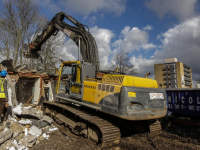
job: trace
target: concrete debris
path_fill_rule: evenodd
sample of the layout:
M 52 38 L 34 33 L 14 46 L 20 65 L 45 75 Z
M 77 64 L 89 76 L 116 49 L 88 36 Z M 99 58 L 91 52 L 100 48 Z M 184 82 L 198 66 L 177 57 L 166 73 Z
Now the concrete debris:
M 44 132 L 42 136 L 46 139 L 50 138 L 48 137 L 50 136 L 45 133 Z
M 20 103 L 20 104 L 13 108 L 13 113 L 17 115 L 21 115 L 22 113 L 22 103 Z
M 35 144 L 37 140 L 37 136 L 35 135 L 27 135 L 23 137 L 23 138 L 19 140 L 19 144 L 21 145 L 25 145 L 26 146 L 31 147 Z
M 2 132 L 0 132 L 0 144 L 1 144 L 11 138 L 13 133 L 12 130 L 11 130 L 7 128 L 4 128 L 6 129 Z
M 42 133 L 41 129 L 37 128 L 36 126 L 32 126 L 29 131 L 29 134 L 33 135 L 40 136 Z
M 50 132 L 58 130 L 59 129 L 55 127 L 53 128 L 49 128 L 49 130 Z
M 10 150 L 16 150 L 14 146 L 13 146 L 8 149 Z
M 40 119 L 43 117 L 43 112 L 39 110 L 32 108 L 28 108 L 30 109 L 23 108 L 22 111 L 21 115 L 25 116 L 29 116 Z
M 30 109 L 32 107 L 30 106 L 26 107 L 23 108 L 27 109 Z
M 42 120 L 39 120 L 38 123 L 38 127 L 41 128 L 42 128 L 48 125 L 48 123 Z
M 32 106 L 24 107 L 20 102 L 20 104 L 13 108 L 13 113 L 17 115 L 24 116 L 28 116 L 40 119 L 43 117 L 43 112 L 42 111 L 35 108 L 30 107 Z
M 34 119 L 29 119 L 32 121 L 32 125 L 33 125 L 39 128 L 43 128 L 48 125 L 48 123 L 42 120 Z
M 20 143 L 15 140 L 14 140 L 11 142 L 17 150 L 28 150 L 28 148 L 24 145 L 20 145 Z
M 23 128 L 16 122 L 13 122 L 12 126 L 9 128 L 14 132 L 18 132 L 19 134 L 23 132 Z
M 47 134 L 57 130 L 59 130 L 51 123 L 53 123 L 53 119 L 47 116 L 43 116 L 43 112 L 38 109 L 34 108 L 30 107 L 32 106 L 25 107 L 21 104 L 20 104 L 13 108 L 14 115 L 13 116 L 8 118 L 8 120 L 3 122 L 0 127 L 0 149 L 11 150 L 28 150 L 28 148 L 32 147 L 37 144 L 44 140 L 48 140 L 50 136 Z
M 19 123 L 23 125 L 25 125 L 30 124 L 28 125 L 32 124 L 32 121 L 28 119 L 24 120 L 20 120 Z
M 16 122 L 18 121 L 14 118 L 10 117 L 9 116 L 8 120 Z
M 42 116 L 44 117 L 40 120 L 42 120 L 48 123 L 48 124 L 52 124 L 53 123 L 53 119 L 48 116 L 44 115 L 46 116 Z
M 13 132 L 13 138 L 17 137 L 18 135 L 19 137 L 19 132 L 15 132 L 17 131 Z

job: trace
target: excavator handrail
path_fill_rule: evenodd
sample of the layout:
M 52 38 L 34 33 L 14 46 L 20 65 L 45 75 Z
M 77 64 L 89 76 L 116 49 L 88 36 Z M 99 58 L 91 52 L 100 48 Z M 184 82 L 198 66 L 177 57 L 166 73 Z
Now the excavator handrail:
M 98 82 L 98 80 L 93 78 L 84 78 L 84 80 L 87 80 L 92 81 L 90 80 Z
M 101 82 L 107 82 L 118 83 L 119 85 L 123 84 L 118 81 L 115 81 L 103 80 L 102 78 Z

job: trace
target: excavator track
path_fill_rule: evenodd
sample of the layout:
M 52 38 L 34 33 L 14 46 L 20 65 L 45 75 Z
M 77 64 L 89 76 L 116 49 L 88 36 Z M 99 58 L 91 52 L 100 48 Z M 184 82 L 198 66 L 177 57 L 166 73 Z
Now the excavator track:
M 157 134 L 161 132 L 162 130 L 161 124 L 160 121 L 156 120 L 154 123 L 150 124 L 149 123 L 150 134 Z
M 74 130 L 78 127 L 81 128 L 85 136 L 89 138 L 90 137 L 94 136 L 95 138 L 94 130 L 92 129 L 97 129 L 99 130 L 95 133 L 98 133 L 98 140 L 96 140 L 100 148 L 107 148 L 116 145 L 120 142 L 121 136 L 119 128 L 114 125 L 108 121 L 97 116 L 92 115 L 71 105 L 66 105 L 61 103 L 51 102 L 44 102 L 43 104 L 44 108 L 48 109 L 48 112 L 46 109 L 46 113 L 50 115 L 52 117 L 58 122 L 68 124 L 69 120 L 70 119 L 66 119 L 63 115 L 64 113 L 66 116 L 66 112 L 70 112 L 69 113 L 74 115 L 75 118 L 79 120 L 76 124 L 74 128 L 71 129 Z M 60 112 L 65 112 L 63 113 L 58 113 Z M 59 112 L 55 111 L 58 110 L 59 110 Z

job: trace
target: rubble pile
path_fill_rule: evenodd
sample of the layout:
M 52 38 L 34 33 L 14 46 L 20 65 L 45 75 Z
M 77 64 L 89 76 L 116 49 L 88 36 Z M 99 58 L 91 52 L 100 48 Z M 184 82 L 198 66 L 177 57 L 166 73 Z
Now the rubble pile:
M 43 115 L 43 112 L 38 108 L 33 108 L 32 106 L 26 107 L 24 105 L 20 104 L 13 108 L 13 116 L 9 118 L 0 125 L 0 149 L 9 150 L 27 150 L 31 147 L 43 140 L 48 140 L 49 138 L 49 134 L 58 129 L 53 125 L 53 121 L 50 117 Z

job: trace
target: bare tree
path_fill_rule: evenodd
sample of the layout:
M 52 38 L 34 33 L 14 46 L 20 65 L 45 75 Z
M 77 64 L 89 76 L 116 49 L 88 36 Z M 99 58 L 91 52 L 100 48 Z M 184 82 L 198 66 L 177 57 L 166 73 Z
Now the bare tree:
M 7 30 L 8 27 L 6 26 L 6 22 L 5 22 L 2 20 L 0 20 L 0 32 L 1 30 L 0 34 L 0 38 L 1 44 L 0 49 L 0 53 L 2 60 L 6 59 L 10 59 L 12 57 L 11 54 L 12 54 L 11 51 L 11 37 L 8 32 L 8 28 Z
M 116 59 L 115 62 L 116 60 L 115 71 L 117 68 L 119 72 L 124 73 L 129 75 L 133 75 L 136 74 L 137 70 L 134 65 L 130 63 L 130 59 L 129 54 L 128 52 L 121 51 L 116 55 Z
M 42 63 L 43 70 L 44 72 L 53 73 L 55 70 L 55 66 L 56 64 L 61 62 L 62 54 L 61 52 L 64 45 L 65 35 L 64 33 L 63 35 L 63 33 L 59 31 L 56 36 L 53 36 L 48 39 L 43 45 L 42 47 L 42 51 L 40 53 L 43 59 L 43 65 Z
M 7 50 L 14 50 L 12 58 L 13 58 L 13 66 L 17 66 L 18 57 L 20 56 L 20 63 L 22 63 L 22 53 L 21 51 L 23 43 L 29 39 L 33 34 L 33 33 L 36 29 L 36 27 L 40 26 L 44 17 L 40 14 L 40 10 L 39 5 L 34 1 L 36 0 L 2 0 L 3 5 L 1 10 L 0 11 L 0 19 L 2 23 L 0 24 L 1 26 L 0 28 L 5 30 L 8 37 L 6 37 L 9 46 Z M 6 48 L 6 41 L 4 41 L 4 48 Z M 19 54 L 20 51 L 20 55 Z

